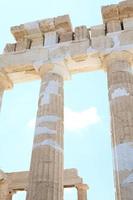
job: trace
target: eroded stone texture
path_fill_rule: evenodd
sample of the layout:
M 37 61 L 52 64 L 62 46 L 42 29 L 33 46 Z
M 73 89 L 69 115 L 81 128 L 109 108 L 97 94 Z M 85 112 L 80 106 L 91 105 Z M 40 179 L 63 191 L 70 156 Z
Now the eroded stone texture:
M 90 46 L 90 41 L 88 40 L 83 40 L 82 42 L 78 42 L 78 40 L 76 43 L 76 41 L 70 44 L 69 49 L 70 47 L 70 53 L 73 59 L 76 60 L 84 60 L 87 56 L 87 50 Z
M 119 10 L 120 20 L 125 19 L 123 18 L 133 17 L 133 0 L 124 0 L 126 1 L 121 1 L 118 6 Z
M 121 29 L 122 29 L 120 20 L 112 20 L 114 21 L 109 21 L 107 24 L 107 31 L 108 33 L 121 31 Z
M 133 52 L 132 9 L 132 0 L 102 8 L 103 13 L 104 25 L 97 26 L 90 28 L 83 26 L 79 28 L 75 29 L 75 41 L 71 41 L 72 32 L 73 32 L 70 20 L 68 15 L 58 17 L 29 23 L 14 27 L 11 30 L 17 42 L 16 44 L 8 44 L 5 49 L 5 53 L 0 56 L 0 68 L 5 70 L 6 74 L 0 71 L 0 89 L 1 97 L 4 90 L 10 88 L 12 84 L 9 78 L 15 83 L 39 78 L 38 66 L 48 63 L 45 67 L 46 71 L 51 62 L 61 62 L 65 64 L 67 69 L 66 77 L 70 74 L 93 71 L 103 69 L 102 62 L 106 55 L 105 64 L 106 63 L 109 82 L 109 89 L 112 123 L 112 138 L 114 150 L 115 165 L 116 183 L 116 187 L 118 200 L 131 200 L 133 195 L 131 190 L 133 179 L 132 171 L 133 165 L 132 154 L 133 156 L 132 145 L 132 117 L 132 93 L 133 89 L 132 82 L 131 60 L 129 54 L 124 52 L 120 54 L 123 49 L 128 52 Z M 62 94 L 63 86 L 59 86 L 63 81 L 56 67 L 55 71 L 49 73 L 45 76 L 42 76 L 42 84 L 40 96 L 38 113 L 32 157 L 29 189 L 28 194 L 28 200 L 42 200 L 45 193 L 47 200 L 51 200 L 54 196 L 56 200 L 62 200 L 62 179 L 60 167 L 62 170 L 62 155 L 61 150 L 63 141 L 61 133 L 63 128 L 62 123 L 63 118 L 61 114 L 62 110 L 63 98 Z M 27 46 L 26 40 L 31 42 Z M 114 55 L 115 50 L 119 52 Z M 60 42 L 66 42 L 58 44 L 60 38 Z M 91 33 L 91 38 L 88 34 Z
M 107 5 L 109 6 L 103 6 L 102 9 L 102 13 L 103 21 L 106 23 L 110 21 L 118 20 L 122 21 L 123 19 L 133 17 L 133 0 L 125 0 L 127 1 L 122 1 L 117 4 Z
M 127 18 L 123 19 L 123 22 L 124 30 L 133 30 L 133 17 L 129 18 Z
M 65 33 L 60 33 L 59 40 L 61 42 L 63 42 L 72 41 L 73 37 L 73 33 L 71 32 L 63 32 Z
M 16 44 L 15 43 L 11 44 L 8 43 L 8 45 L 7 43 L 4 49 L 4 53 L 8 53 L 13 52 L 16 50 Z
M 8 179 L 10 191 L 27 191 L 28 182 L 29 172 L 29 171 L 14 172 L 10 173 L 5 173 L 4 175 L 4 173 L 0 171 L 0 188 L 4 183 L 5 185 L 4 178 L 5 176 L 7 181 L 7 179 Z M 83 184 L 83 180 L 78 174 L 78 173 L 77 169 L 73 168 L 71 169 L 65 169 L 64 172 L 64 178 L 63 182 L 64 184 L 64 188 L 69 187 L 74 187 L 78 184 Z
M 55 27 L 54 18 L 48 18 L 50 19 L 46 19 L 39 21 L 40 30 L 44 33 L 48 32 L 55 31 Z
M 116 4 L 112 4 L 114 5 L 104 6 L 102 8 L 102 13 L 103 21 L 106 23 L 113 20 L 119 20 L 119 14 L 118 5 Z
M 1 111 L 2 99 L 4 91 L 5 90 L 11 89 L 13 87 L 13 83 L 12 82 L 7 75 L 4 70 L 0 70 L 0 109 Z
M 112 38 L 104 36 L 98 36 L 100 37 L 96 37 L 92 38 L 92 48 L 97 49 L 103 49 L 112 48 L 114 44 Z
M 17 41 L 21 41 L 25 38 L 24 37 L 28 35 L 27 30 L 25 30 L 24 25 L 25 24 L 19 26 L 15 26 L 11 27 L 11 32 L 16 40 Z
M 87 200 L 87 190 L 89 189 L 88 185 L 84 184 L 77 184 L 76 186 L 78 194 L 78 200 Z
M 75 40 L 89 39 L 90 37 L 89 31 L 86 26 L 79 26 L 75 28 Z
M 63 140 L 63 109 L 64 103 L 63 78 L 60 74 L 50 71 L 45 74 L 44 72 L 41 74 L 42 78 L 38 108 L 35 133 L 32 153 L 31 168 L 30 167 L 29 184 L 27 198 L 27 200 L 63 200 L 63 173 L 64 169 L 63 162 L 63 145 L 64 147 Z
M 27 191 L 28 180 L 29 172 L 27 171 L 18 172 L 8 173 L 4 173 L 1 169 L 0 171 L 0 200 L 1 200 L 2 197 L 2 200 L 11 200 L 13 196 L 14 193 L 18 191 Z M 86 200 L 87 198 L 87 191 L 88 187 L 86 183 L 85 185 L 82 178 L 78 176 L 78 171 L 74 168 L 70 169 L 65 169 L 64 172 L 64 178 L 63 182 L 64 184 L 64 188 L 68 188 L 75 187 L 77 188 L 78 199 L 80 199 L 82 196 L 82 200 Z M 4 196 L 2 195 L 5 194 Z
M 55 24 L 55 28 L 58 33 L 67 32 L 72 32 L 72 26 L 71 21 L 69 15 L 62 15 L 64 16 L 59 16 L 55 18 L 54 22 Z
M 11 191 L 9 191 L 8 184 L 5 184 L 1 186 L 0 189 L 0 200 L 12 200 L 12 195 L 13 195 Z
M 95 26 L 93 26 L 91 28 L 91 38 L 95 37 L 104 36 L 105 36 L 105 25 L 103 24 Z
M 13 50 L 17 51 L 20 51 L 28 49 L 31 47 L 31 40 L 29 39 L 25 39 L 25 40 L 17 42 L 16 45 L 15 49 Z
M 7 176 L 1 169 L 0 171 L 0 200 L 12 200 L 12 197 L 13 191 L 9 190 L 9 182 L 7 178 Z
M 44 37 L 45 35 L 44 42 L 45 47 L 46 46 L 50 46 L 55 45 L 58 41 L 58 36 L 56 32 L 57 31 L 54 31 L 52 32 L 45 33 Z
M 133 196 L 133 156 L 132 158 L 133 152 L 133 136 L 132 132 L 133 128 L 133 74 L 131 66 L 132 60 L 132 54 L 123 51 L 119 53 L 113 53 L 105 58 L 105 64 L 107 68 L 108 81 L 109 93 L 109 97 L 111 117 L 111 121 L 112 129 L 111 127 L 112 140 L 114 159 L 114 164 L 115 168 L 114 169 L 116 188 L 116 200 L 131 200 Z
M 72 25 L 70 20 L 69 15 L 62 15 L 64 16 L 59 16 L 54 18 L 46 19 L 38 21 L 22 24 L 18 26 L 11 27 L 11 31 L 17 43 L 15 44 L 7 44 L 4 50 L 5 54 L 6 53 L 25 50 L 31 48 L 43 47 L 44 45 L 46 42 L 46 45 L 49 45 L 49 42 L 46 41 L 50 39 L 48 39 L 50 34 L 54 32 L 60 36 L 62 42 L 72 40 L 72 35 L 69 33 L 72 33 Z M 45 39 L 45 43 L 44 43 L 44 41 Z
M 131 31 L 132 30 L 128 31 L 125 31 L 121 33 L 119 38 L 120 40 L 120 45 L 128 45 L 133 44 L 133 30 Z

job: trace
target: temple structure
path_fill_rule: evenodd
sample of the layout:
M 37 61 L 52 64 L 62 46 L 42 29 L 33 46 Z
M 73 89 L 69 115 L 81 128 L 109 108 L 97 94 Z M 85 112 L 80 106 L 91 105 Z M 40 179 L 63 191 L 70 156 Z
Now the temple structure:
M 127 0 L 120 3 L 102 7 L 103 24 L 91 27 L 81 26 L 73 29 L 68 15 L 61 16 L 54 18 L 42 20 L 16 26 L 10 29 L 17 43 L 6 45 L 3 53 L 0 57 L 0 104 L 1 106 L 3 92 L 7 89 L 12 88 L 14 84 L 31 80 L 41 79 L 41 84 L 36 121 L 36 125 L 32 153 L 30 172 L 22 172 L 22 177 L 27 176 L 20 188 L 27 191 L 27 200 L 63 200 L 63 187 L 67 186 L 65 176 L 63 162 L 64 158 L 63 153 L 63 124 L 64 116 L 63 112 L 64 102 L 64 92 L 63 84 L 64 80 L 69 80 L 72 75 L 76 73 L 89 72 L 99 70 L 104 70 L 107 74 L 111 121 L 112 147 L 114 162 L 114 170 L 115 192 L 116 200 L 132 200 L 133 198 L 133 104 L 133 72 L 132 68 L 133 64 L 133 0 Z M 13 192 L 8 189 L 8 181 L 3 182 L 15 174 L 9 174 L 1 173 L 1 180 L 3 184 L 0 184 L 0 200 L 10 200 Z M 72 185 L 78 189 L 78 200 L 87 200 L 87 185 L 80 183 Z M 18 189 L 12 188 L 13 191 Z
M 18 172 L 9 173 L 5 173 L 2 171 L 0 171 L 0 200 L 12 200 L 14 194 L 19 191 L 27 191 L 28 187 L 28 183 L 29 173 L 28 171 Z M 65 169 L 64 172 L 64 179 L 63 184 L 64 188 L 76 188 L 77 190 L 77 194 L 78 200 L 87 199 L 87 192 L 88 188 L 87 184 L 84 184 L 82 178 L 78 176 L 78 173 L 76 169 Z

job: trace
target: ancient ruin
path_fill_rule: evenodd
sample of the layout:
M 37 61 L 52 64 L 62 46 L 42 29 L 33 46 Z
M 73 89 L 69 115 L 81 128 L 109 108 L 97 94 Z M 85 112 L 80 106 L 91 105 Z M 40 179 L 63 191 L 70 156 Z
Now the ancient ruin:
M 102 7 L 103 24 L 91 27 L 81 26 L 73 29 L 70 19 L 68 15 L 61 16 L 54 18 L 37 21 L 12 27 L 11 31 L 16 40 L 15 44 L 7 44 L 2 55 L 0 55 L 0 106 L 2 101 L 2 96 L 5 90 L 12 88 L 14 84 L 31 80 L 41 79 L 41 84 L 35 132 L 30 171 L 17 173 L 0 173 L 0 200 L 11 200 L 13 192 L 20 190 L 27 190 L 27 200 L 63 200 L 63 187 L 76 187 L 78 190 L 78 200 L 87 200 L 87 192 L 88 186 L 83 183 L 75 170 L 64 170 L 63 159 L 64 161 L 63 150 L 63 110 L 64 104 L 63 89 L 63 84 L 64 80 L 69 80 L 72 75 L 76 73 L 89 72 L 99 70 L 103 70 L 107 73 L 108 81 L 108 86 L 111 120 L 112 146 L 114 161 L 114 176 L 116 192 L 116 200 L 133 200 L 133 137 L 132 133 L 133 123 L 133 73 L 132 69 L 133 61 L 133 0 L 121 1 L 120 3 Z M 64 175 L 68 172 L 68 176 Z
M 28 181 L 29 173 L 28 171 L 20 172 L 9 173 L 5 173 L 2 171 L 0 171 L 0 200 L 12 200 L 13 195 L 17 192 L 20 191 L 27 191 L 28 187 Z M 78 176 L 78 173 L 76 169 L 67 169 L 65 170 L 64 171 L 64 179 L 63 184 L 64 188 L 69 188 L 74 187 L 78 190 L 77 191 L 78 200 L 87 199 L 87 192 L 88 188 L 87 184 L 84 184 L 82 178 Z

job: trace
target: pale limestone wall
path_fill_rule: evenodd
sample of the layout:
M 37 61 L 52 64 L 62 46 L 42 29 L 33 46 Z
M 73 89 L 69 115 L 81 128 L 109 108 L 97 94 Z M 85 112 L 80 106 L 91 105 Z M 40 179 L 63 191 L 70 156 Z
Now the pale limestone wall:
M 116 189 L 116 200 L 132 200 L 133 194 L 133 156 L 133 136 L 132 132 L 133 128 L 133 71 L 131 67 L 132 61 L 132 55 L 128 53 L 123 51 L 124 52 L 115 53 L 110 55 L 106 57 L 105 62 L 107 69 L 108 81 L 109 93 L 109 97 L 111 117 L 111 122 L 112 146 L 114 158 L 114 170 Z

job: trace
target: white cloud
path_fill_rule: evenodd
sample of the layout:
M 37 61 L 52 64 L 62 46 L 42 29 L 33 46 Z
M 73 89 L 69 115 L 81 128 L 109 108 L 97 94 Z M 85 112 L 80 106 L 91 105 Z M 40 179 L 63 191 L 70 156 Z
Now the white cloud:
M 73 131 L 86 128 L 89 127 L 89 126 L 100 122 L 101 120 L 97 112 L 97 109 L 95 107 L 91 107 L 86 110 L 79 112 L 73 111 L 72 109 L 65 107 L 64 110 L 64 125 L 66 130 Z M 35 126 L 35 119 L 33 119 L 28 122 L 28 127 L 30 128 L 34 128 Z
M 100 122 L 100 117 L 98 116 L 97 109 L 94 107 L 92 107 L 88 109 L 81 112 L 77 112 L 72 110 L 69 108 L 65 108 L 64 124 L 66 129 L 71 131 L 71 130 L 73 131 L 78 129 L 82 129 L 87 127 L 93 124 L 95 124 L 99 122 Z
M 35 128 L 35 120 L 36 122 L 35 118 L 33 119 L 31 119 L 28 123 L 28 127 L 32 129 Z

